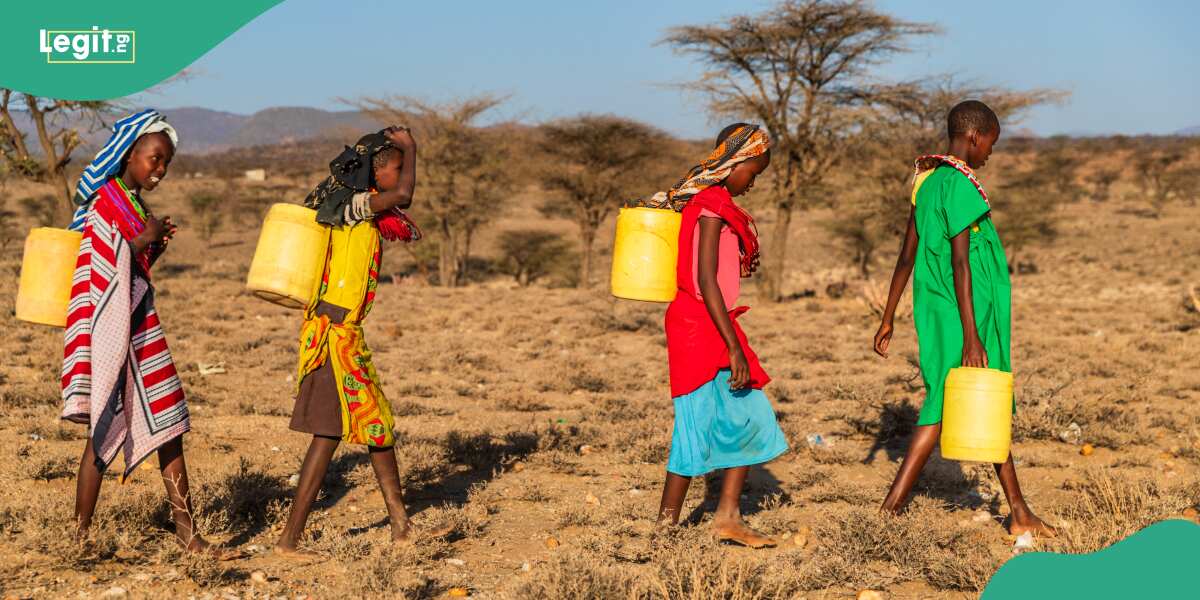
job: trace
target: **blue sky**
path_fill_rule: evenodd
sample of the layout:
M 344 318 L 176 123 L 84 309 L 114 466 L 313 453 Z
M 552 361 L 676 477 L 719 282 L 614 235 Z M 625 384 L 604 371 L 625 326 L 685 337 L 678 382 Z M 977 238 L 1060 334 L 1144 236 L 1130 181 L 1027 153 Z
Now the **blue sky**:
M 592 2 L 537 0 L 442 0 L 426 2 L 367 0 L 287 0 L 237 32 L 194 64 L 194 77 L 143 101 L 162 107 L 197 106 L 243 113 L 280 105 L 346 109 L 337 98 L 397 93 L 438 100 L 491 91 L 512 96 L 499 116 L 531 121 L 583 113 L 612 113 L 647 121 L 680 136 L 707 137 L 713 127 L 699 102 L 669 85 L 696 77 L 699 67 L 656 42 L 671 25 L 706 23 L 727 15 L 761 11 L 772 3 L 755 0 L 603 0 Z M 916 41 L 916 50 L 879 69 L 880 77 L 899 80 L 950 72 L 972 82 L 1021 88 L 1052 87 L 1072 92 L 1067 104 L 1038 108 L 1021 124 L 1039 133 L 1167 133 L 1200 124 L 1200 37 L 1194 34 L 1200 19 L 1200 2 L 1165 0 L 1146 2 L 1095 0 L 977 2 L 968 3 L 879 0 L 876 7 L 900 17 L 939 24 L 945 33 Z

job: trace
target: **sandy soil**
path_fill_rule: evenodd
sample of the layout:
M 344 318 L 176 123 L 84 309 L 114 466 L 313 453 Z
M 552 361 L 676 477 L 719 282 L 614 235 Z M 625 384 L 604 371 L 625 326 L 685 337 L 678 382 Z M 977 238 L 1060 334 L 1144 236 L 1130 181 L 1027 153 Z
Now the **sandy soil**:
M 399 461 L 417 524 L 454 526 L 451 537 L 399 548 L 389 544 L 384 507 L 362 448 L 339 449 L 305 544 L 325 558 L 301 565 L 271 555 L 308 437 L 289 431 L 299 314 L 252 298 L 242 288 L 259 226 L 254 214 L 226 223 L 208 243 L 189 230 L 185 196 L 204 182 L 172 179 L 155 202 L 184 226 L 156 273 L 159 309 L 189 397 L 193 430 L 185 439 L 199 522 L 209 538 L 240 548 L 247 558 L 225 563 L 181 556 L 173 543 L 157 467 L 145 466 L 125 485 L 106 479 L 93 544 L 83 550 L 71 541 L 69 524 L 83 428 L 58 421 L 62 332 L 11 318 L 21 251 L 19 236 L 0 253 L 0 307 L 7 319 L 0 389 L 0 587 L 6 597 L 117 597 L 116 586 L 134 597 L 439 597 L 464 591 L 474 597 L 849 597 L 867 587 L 897 598 L 972 598 L 1014 549 L 1001 523 L 1008 509 L 990 467 L 933 459 L 907 515 L 887 519 L 875 513 L 901 458 L 922 396 L 911 320 L 900 320 L 890 360 L 876 358 L 868 346 L 878 321 L 857 292 L 864 284 L 833 256 L 816 212 L 799 216 L 789 291 L 816 294 L 777 304 L 762 302 L 751 284 L 742 299 L 754 307 L 741 321 L 774 380 L 768 389 L 793 451 L 753 473 L 743 506 L 752 524 L 785 540 L 778 549 L 758 552 L 716 545 L 707 533 L 712 504 L 701 481 L 692 486 L 689 526 L 656 538 L 652 530 L 671 427 L 661 306 L 613 300 L 604 289 L 518 288 L 503 276 L 455 290 L 398 278 L 385 281 L 365 328 L 397 420 Z M 1039 271 L 1014 278 L 1014 359 L 1019 401 L 1014 449 L 1022 485 L 1033 509 L 1064 528 L 1060 539 L 1039 541 L 1040 548 L 1074 552 L 1095 550 L 1200 502 L 1200 369 L 1200 314 L 1186 302 L 1188 286 L 1200 284 L 1200 208 L 1176 203 L 1159 219 L 1135 215 L 1136 197 L 1099 203 L 1086 200 L 1063 208 L 1063 234 L 1054 245 L 1029 251 Z M 384 272 L 402 272 L 406 253 L 389 247 Z M 533 212 L 518 207 L 497 228 L 511 226 Z M 846 296 L 829 297 L 827 284 L 848 281 Z M 224 364 L 224 374 L 200 375 L 200 364 Z M 826 447 L 809 447 L 809 433 L 822 434 Z M 1079 426 L 1079 439 L 1061 438 L 1072 422 Z

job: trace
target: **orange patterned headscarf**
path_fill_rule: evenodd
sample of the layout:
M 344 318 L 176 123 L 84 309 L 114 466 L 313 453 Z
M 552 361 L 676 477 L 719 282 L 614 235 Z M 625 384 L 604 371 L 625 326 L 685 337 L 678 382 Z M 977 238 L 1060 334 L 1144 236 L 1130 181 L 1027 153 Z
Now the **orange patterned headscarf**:
M 670 208 L 680 212 L 692 197 L 707 188 L 720 183 L 726 179 L 737 164 L 764 154 L 770 149 L 770 138 L 764 129 L 757 125 L 746 125 L 737 129 L 724 140 L 699 164 L 691 168 L 686 175 L 667 191 L 658 193 L 650 198 L 637 203 L 637 205 L 655 208 Z

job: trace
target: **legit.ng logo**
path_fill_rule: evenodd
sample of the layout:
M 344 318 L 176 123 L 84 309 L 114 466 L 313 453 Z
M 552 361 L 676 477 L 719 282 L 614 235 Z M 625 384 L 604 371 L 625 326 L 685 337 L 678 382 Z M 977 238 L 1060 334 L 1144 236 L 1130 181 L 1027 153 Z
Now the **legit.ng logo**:
M 136 62 L 136 32 L 132 30 L 111 30 L 94 26 L 89 30 L 53 29 L 39 29 L 39 51 L 46 55 L 49 64 L 131 64 Z

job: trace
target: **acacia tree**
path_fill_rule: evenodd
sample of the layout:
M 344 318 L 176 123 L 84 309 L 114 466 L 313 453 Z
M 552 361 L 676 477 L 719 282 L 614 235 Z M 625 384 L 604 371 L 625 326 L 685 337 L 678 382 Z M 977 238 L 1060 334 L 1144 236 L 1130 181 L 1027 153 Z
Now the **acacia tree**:
M 7 171 L 25 179 L 52 184 L 62 192 L 65 202 L 56 205 L 55 211 L 60 217 L 70 213 L 73 188 L 66 172 L 73 153 L 82 142 L 78 126 L 83 125 L 95 129 L 103 125 L 103 117 L 114 105 L 106 101 L 74 101 L 45 98 L 0 87 L 0 154 Z M 28 118 L 36 133 L 41 153 L 40 157 L 35 156 L 17 122 L 17 115 Z
M 673 27 L 662 40 L 678 52 L 695 57 L 707 68 L 699 80 L 682 86 L 707 98 L 709 112 L 714 116 L 753 119 L 764 125 L 774 137 L 772 190 L 775 218 L 764 260 L 766 295 L 772 299 L 781 299 L 787 260 L 788 239 L 794 210 L 818 204 L 821 195 L 815 193 L 828 172 L 843 157 L 847 139 L 858 131 L 860 109 L 878 104 L 890 95 L 892 86 L 869 81 L 871 68 L 894 54 L 908 51 L 908 39 L 938 31 L 933 25 L 907 21 L 879 12 L 862 0 L 786 0 L 761 14 L 735 16 L 715 24 Z
M 486 94 L 439 104 L 402 96 L 363 99 L 351 103 L 385 122 L 410 124 L 418 143 L 419 197 L 425 199 L 420 206 L 420 212 L 430 215 L 432 233 L 438 244 L 438 269 L 440 285 L 454 287 L 464 283 L 468 273 L 472 242 L 478 230 L 499 215 L 503 200 L 513 189 L 512 178 L 502 162 L 505 151 L 505 139 L 501 134 L 481 129 L 478 125 L 480 118 L 504 102 L 506 98 Z
M 598 228 L 625 200 L 647 195 L 661 176 L 662 152 L 667 144 L 667 135 L 651 126 L 627 119 L 611 116 L 584 115 L 547 123 L 541 127 L 542 139 L 540 147 L 548 158 L 540 175 L 543 185 L 550 190 L 559 192 L 562 198 L 553 198 L 542 207 L 542 213 L 571 218 L 578 225 L 582 252 L 580 264 L 579 287 L 588 287 L 592 280 L 595 238 Z
M 1137 158 L 1134 164 L 1142 192 L 1149 198 L 1152 209 L 1152 215 L 1156 218 L 1160 217 L 1169 199 L 1190 197 L 1193 204 L 1196 192 L 1200 189 L 1200 168 L 1186 165 L 1191 144 L 1179 143 L 1170 145 L 1166 149 L 1145 153 Z

